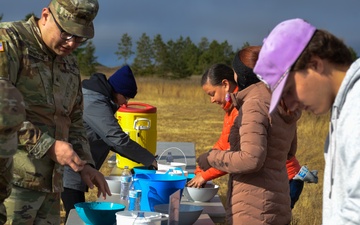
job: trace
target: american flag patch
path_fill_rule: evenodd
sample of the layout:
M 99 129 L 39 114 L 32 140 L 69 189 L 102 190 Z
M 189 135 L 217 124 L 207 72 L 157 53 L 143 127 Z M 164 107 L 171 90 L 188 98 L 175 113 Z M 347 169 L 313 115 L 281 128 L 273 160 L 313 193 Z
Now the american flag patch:
M 4 42 L 2 41 L 0 41 L 0 52 L 3 52 L 4 50 Z

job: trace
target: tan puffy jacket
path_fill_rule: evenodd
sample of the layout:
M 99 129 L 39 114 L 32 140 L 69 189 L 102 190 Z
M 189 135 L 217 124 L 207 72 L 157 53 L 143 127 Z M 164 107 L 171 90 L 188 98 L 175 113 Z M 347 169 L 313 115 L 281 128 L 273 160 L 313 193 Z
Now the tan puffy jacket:
M 280 107 L 272 113 L 270 118 L 268 113 L 271 96 L 270 92 L 261 81 L 241 91 L 236 94 L 235 106 L 239 109 L 239 116 L 235 121 L 229 137 L 231 147 L 230 151 L 213 151 L 209 152 L 208 161 L 214 167 L 230 174 L 229 179 L 227 205 L 227 220 L 229 224 L 244 225 L 270 224 L 277 225 L 284 225 L 290 223 L 291 217 L 289 186 L 286 168 L 286 162 L 288 154 L 294 155 L 296 151 L 296 122 L 300 117 L 300 113 L 289 115 Z

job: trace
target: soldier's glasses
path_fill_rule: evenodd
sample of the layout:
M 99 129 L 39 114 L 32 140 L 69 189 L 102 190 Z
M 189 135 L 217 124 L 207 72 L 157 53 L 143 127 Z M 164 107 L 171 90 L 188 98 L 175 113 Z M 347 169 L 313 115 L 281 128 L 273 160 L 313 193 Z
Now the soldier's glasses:
M 84 37 L 77 36 L 69 33 L 63 30 L 56 20 L 53 14 L 49 8 L 49 11 L 52 16 L 55 23 L 60 31 L 60 35 L 61 39 L 68 41 L 72 39 L 73 38 L 76 43 L 82 43 L 88 40 L 88 38 Z

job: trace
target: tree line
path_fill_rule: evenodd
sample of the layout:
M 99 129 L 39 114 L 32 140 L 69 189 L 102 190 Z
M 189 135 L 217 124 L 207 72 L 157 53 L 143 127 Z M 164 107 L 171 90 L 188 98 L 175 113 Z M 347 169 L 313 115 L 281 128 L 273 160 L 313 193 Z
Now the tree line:
M 243 43 L 243 46 L 233 51 L 233 47 L 226 41 L 220 43 L 216 40 L 210 41 L 204 36 L 198 44 L 193 43 L 190 38 L 181 36 L 176 40 L 171 39 L 166 42 L 163 41 L 162 36 L 158 34 L 151 38 L 144 32 L 136 42 L 135 52 L 133 49 L 133 42 L 132 38 L 129 34 L 125 33 L 121 36 L 116 53 L 118 60 L 123 60 L 125 64 L 129 64 L 130 57 L 134 56 L 131 66 L 135 74 L 143 76 L 154 75 L 159 77 L 175 79 L 187 78 L 194 74 L 201 74 L 210 66 L 216 63 L 223 63 L 227 65 L 231 65 L 234 55 L 241 49 L 250 45 L 248 42 Z M 89 40 L 87 44 L 84 48 L 80 48 L 76 53 L 78 57 L 81 71 L 83 75 L 91 75 L 95 70 L 95 66 L 96 59 L 93 55 L 95 48 Z M 359 58 L 353 48 L 349 47 L 354 59 Z M 93 64 L 93 68 L 88 66 Z
M 203 37 L 198 44 L 193 43 L 190 37 L 185 37 L 181 36 L 176 40 L 171 39 L 166 42 L 164 42 L 160 33 L 151 38 L 144 32 L 136 42 L 136 52 L 133 51 L 133 46 L 132 37 L 125 33 L 122 36 L 118 44 L 118 49 L 115 53 L 119 60 L 124 60 L 126 65 L 131 56 L 135 56 L 132 64 L 132 68 L 138 75 L 151 75 L 156 74 L 157 76 L 169 78 L 183 78 L 188 77 L 194 74 L 201 74 L 206 68 L 215 63 L 222 63 L 230 65 L 235 53 L 231 45 L 226 41 L 219 43 L 218 41 L 214 40 L 210 42 L 206 37 Z M 249 45 L 247 42 L 243 45 Z
M 181 36 L 176 40 L 170 40 L 165 43 L 159 33 L 152 39 L 144 32 L 136 43 L 136 49 L 134 52 L 132 38 L 126 33 L 122 35 L 118 44 L 118 48 L 114 53 L 117 57 L 119 61 L 122 60 L 126 64 L 130 65 L 135 74 L 142 76 L 152 76 L 154 75 L 165 78 L 177 79 L 189 77 L 194 74 L 202 74 L 206 68 L 215 63 L 223 63 L 230 66 L 235 53 L 227 41 L 220 43 L 215 40 L 209 42 L 207 38 L 203 37 L 197 45 L 193 43 L 189 37 L 184 38 Z M 73 52 L 77 56 L 81 74 L 88 77 L 96 71 L 97 59 L 94 55 L 95 51 L 95 47 L 90 39 Z M 133 57 L 132 64 L 128 62 Z M 250 45 L 246 42 L 243 47 Z

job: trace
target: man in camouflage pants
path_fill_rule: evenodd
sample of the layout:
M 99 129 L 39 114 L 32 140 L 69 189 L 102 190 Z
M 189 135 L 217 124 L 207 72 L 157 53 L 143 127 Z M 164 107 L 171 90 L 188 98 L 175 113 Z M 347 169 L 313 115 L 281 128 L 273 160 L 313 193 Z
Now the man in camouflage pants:
M 17 140 L 17 132 L 21 125 L 25 119 L 25 109 L 23 99 L 19 91 L 7 80 L 0 80 L 0 225 L 5 224 L 7 218 L 6 215 L 6 210 L 4 204 L 4 200 L 10 195 L 11 189 L 11 184 L 13 169 L 13 156 L 17 150 L 18 141 Z
M 70 166 L 73 170 L 79 172 L 84 182 L 91 188 L 98 187 L 98 196 L 111 195 L 109 188 L 103 175 L 95 169 L 82 119 L 83 109 L 83 98 L 81 90 L 81 78 L 75 57 L 71 54 L 81 43 L 94 36 L 93 20 L 97 14 L 99 6 L 97 0 L 52 0 L 47 7 L 42 9 L 40 18 L 33 16 L 27 21 L 20 21 L 0 23 L 0 76 L 10 80 L 23 95 L 26 111 L 26 119 L 18 133 L 18 148 L 14 157 L 13 185 L 11 195 L 5 201 L 7 213 L 7 224 L 21 225 L 26 224 L 52 224 L 56 225 L 60 224 L 60 194 L 63 190 L 62 178 L 64 165 Z

